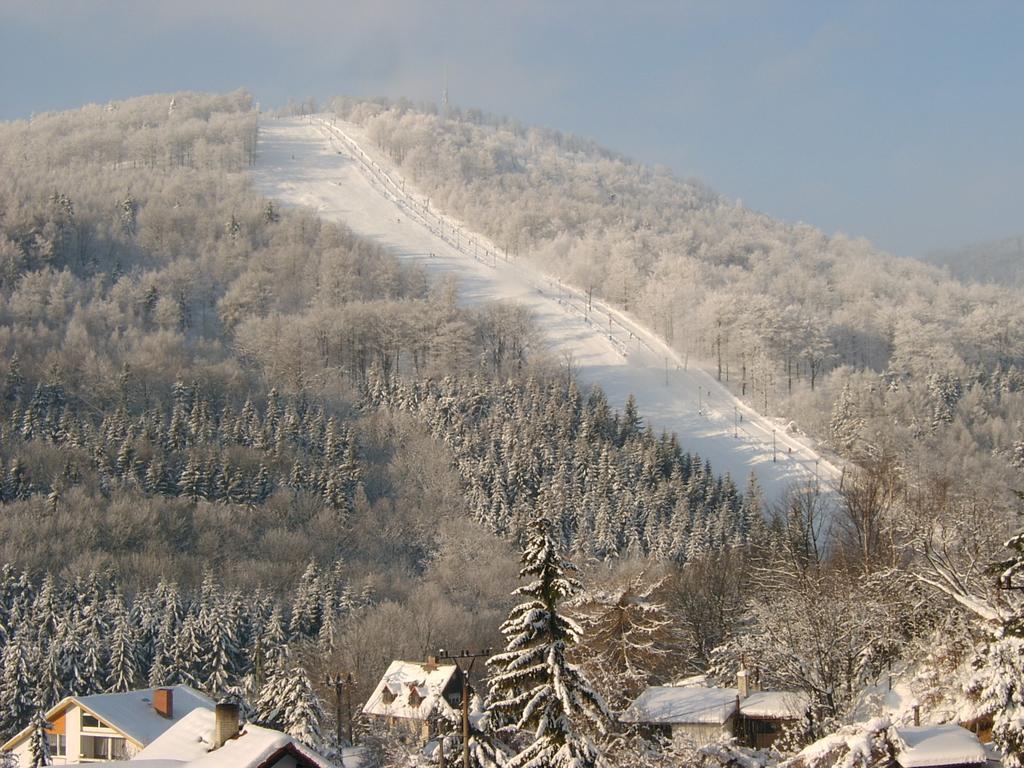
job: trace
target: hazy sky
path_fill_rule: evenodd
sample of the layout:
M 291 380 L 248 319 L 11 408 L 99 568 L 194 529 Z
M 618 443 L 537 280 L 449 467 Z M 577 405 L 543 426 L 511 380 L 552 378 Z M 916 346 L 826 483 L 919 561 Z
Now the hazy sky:
M 264 105 L 278 105 L 290 98 L 344 94 L 439 100 L 446 61 L 452 102 L 596 138 L 605 145 L 643 161 L 665 164 L 682 176 L 697 176 L 722 193 L 775 216 L 867 238 L 901 255 L 1024 232 L 1024 2 L 938 1 L 841 2 L 837 0 L 737 2 L 598 2 L 507 0 L 500 2 L 293 0 L 0 0 L 0 120 L 157 91 L 251 89 Z

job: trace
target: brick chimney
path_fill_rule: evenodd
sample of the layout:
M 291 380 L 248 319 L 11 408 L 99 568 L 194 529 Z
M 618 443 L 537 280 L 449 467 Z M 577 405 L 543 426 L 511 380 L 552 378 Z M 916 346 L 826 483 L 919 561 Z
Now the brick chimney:
M 427 657 L 426 663 L 422 665 L 425 670 L 430 671 L 435 671 L 438 667 L 438 657 L 433 655 Z
M 159 688 L 154 691 L 153 698 L 153 706 L 155 711 L 161 716 L 168 719 L 173 719 L 173 690 L 169 688 Z
M 229 740 L 238 736 L 240 722 L 239 717 L 239 705 L 232 703 L 218 703 L 215 708 L 215 724 L 213 749 L 219 749 Z
M 739 698 L 746 699 L 750 693 L 750 687 L 749 674 L 745 669 L 741 669 L 737 672 L 736 679 L 736 686 L 738 690 Z

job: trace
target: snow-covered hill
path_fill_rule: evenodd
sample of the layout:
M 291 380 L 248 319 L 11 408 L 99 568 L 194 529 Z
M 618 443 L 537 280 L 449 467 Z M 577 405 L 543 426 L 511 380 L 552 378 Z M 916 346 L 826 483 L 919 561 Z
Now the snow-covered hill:
M 626 314 L 595 301 L 588 309 L 586 296 L 520 262 L 508 262 L 487 239 L 437 211 L 378 154 L 356 126 L 317 118 L 265 119 L 261 125 L 255 183 L 263 193 L 286 204 L 309 206 L 329 220 L 344 222 L 357 233 L 374 240 L 404 258 L 419 260 L 432 272 L 456 274 L 462 299 L 469 303 L 493 300 L 515 301 L 531 309 L 553 352 L 572 364 L 583 383 L 601 385 L 611 404 L 621 409 L 630 393 L 635 394 L 644 420 L 657 430 L 676 431 L 684 448 L 708 458 L 717 472 L 728 472 L 742 489 L 751 471 L 755 472 L 769 502 L 777 499 L 793 486 L 817 480 L 828 495 L 835 492 L 841 477 L 840 470 L 817 453 L 807 439 L 762 416 L 737 399 L 708 372 L 676 355 L 661 339 Z

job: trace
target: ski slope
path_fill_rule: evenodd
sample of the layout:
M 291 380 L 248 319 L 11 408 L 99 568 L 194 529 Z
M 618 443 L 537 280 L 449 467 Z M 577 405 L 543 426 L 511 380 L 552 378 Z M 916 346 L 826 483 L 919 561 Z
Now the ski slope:
M 584 294 L 520 262 L 507 262 L 493 244 L 458 221 L 438 211 L 395 170 L 355 126 L 324 118 L 265 119 L 261 123 L 256 167 L 251 174 L 259 191 L 285 204 L 312 208 L 327 220 L 341 222 L 405 259 L 420 261 L 430 273 L 451 273 L 458 278 L 461 300 L 469 304 L 494 300 L 513 301 L 530 308 L 553 354 L 571 362 L 583 384 L 600 384 L 612 406 L 621 409 L 632 392 L 643 417 L 656 431 L 675 431 L 683 448 L 710 460 L 716 473 L 729 473 L 742 491 L 751 472 L 755 472 L 769 502 L 777 500 L 791 487 L 817 482 L 828 496 L 833 496 L 841 479 L 840 469 L 819 455 L 807 439 L 787 432 L 779 422 L 763 417 L 738 399 L 705 370 L 685 362 L 657 336 L 628 315 L 595 300 L 589 308 Z

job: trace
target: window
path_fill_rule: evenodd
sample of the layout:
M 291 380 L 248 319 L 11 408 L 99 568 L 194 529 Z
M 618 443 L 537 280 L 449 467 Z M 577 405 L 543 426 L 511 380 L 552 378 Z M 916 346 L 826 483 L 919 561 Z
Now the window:
M 47 733 L 47 739 L 51 755 L 56 756 L 66 756 L 66 736 L 63 734 Z
M 104 727 L 100 720 L 93 715 L 83 712 L 81 718 L 81 726 L 87 728 L 97 728 Z
M 127 755 L 125 738 L 99 736 L 83 735 L 81 739 L 81 753 L 80 757 L 95 760 L 102 760 L 125 759 Z
M 382 691 L 382 699 L 385 704 L 391 704 L 396 698 L 396 696 L 389 686 L 385 685 Z

